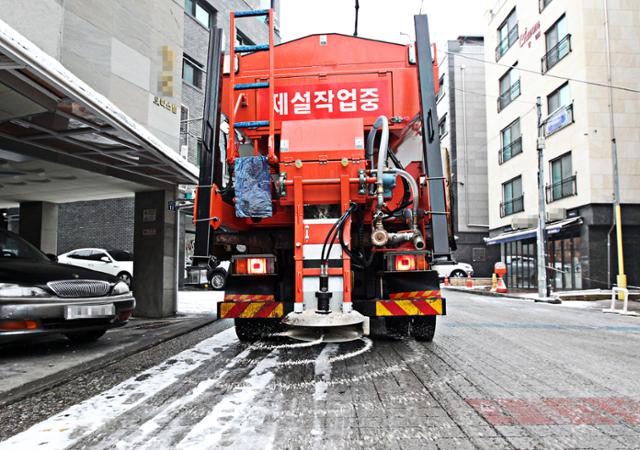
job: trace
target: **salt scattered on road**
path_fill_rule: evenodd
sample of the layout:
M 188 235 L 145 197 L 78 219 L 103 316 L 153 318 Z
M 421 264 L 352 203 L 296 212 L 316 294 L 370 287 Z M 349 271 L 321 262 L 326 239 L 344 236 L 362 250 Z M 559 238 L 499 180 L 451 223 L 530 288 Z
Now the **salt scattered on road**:
M 45 450 L 67 448 L 81 441 L 83 437 L 92 433 L 108 422 L 134 408 L 177 381 L 183 376 L 202 365 L 237 341 L 235 330 L 231 328 L 221 332 L 180 353 L 172 358 L 137 375 L 102 393 L 77 404 L 0 443 L 0 450 L 20 450 L 34 448 Z
M 226 395 L 220 402 L 216 404 L 212 411 L 198 423 L 194 425 L 189 433 L 176 445 L 175 449 L 194 449 L 215 448 L 223 439 L 227 432 L 239 438 L 247 438 L 242 435 L 247 433 L 250 428 L 241 426 L 242 418 L 262 416 L 269 413 L 268 405 L 255 401 L 258 396 L 275 377 L 273 370 L 277 367 L 277 361 L 280 350 L 274 350 L 263 358 L 259 362 L 243 381 L 243 386 L 236 388 L 233 392 Z M 266 448 L 265 443 L 269 441 L 270 437 L 265 435 L 266 429 L 262 428 L 259 442 L 253 439 L 253 446 L 250 441 L 238 448 Z

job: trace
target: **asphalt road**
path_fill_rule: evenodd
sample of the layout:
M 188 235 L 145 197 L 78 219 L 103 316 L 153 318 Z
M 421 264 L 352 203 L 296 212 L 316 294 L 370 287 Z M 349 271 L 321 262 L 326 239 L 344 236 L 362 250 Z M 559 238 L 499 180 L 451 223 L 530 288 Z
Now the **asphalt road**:
M 120 361 L 107 368 L 0 410 L 0 449 L 129 448 L 159 449 L 170 448 L 397 448 L 410 449 L 447 448 L 640 448 L 640 318 L 605 315 L 598 311 L 449 292 L 448 316 L 440 319 L 435 341 L 429 344 L 373 338 L 351 343 L 294 347 L 282 340 L 250 346 L 239 343 L 228 323 L 222 321 Z

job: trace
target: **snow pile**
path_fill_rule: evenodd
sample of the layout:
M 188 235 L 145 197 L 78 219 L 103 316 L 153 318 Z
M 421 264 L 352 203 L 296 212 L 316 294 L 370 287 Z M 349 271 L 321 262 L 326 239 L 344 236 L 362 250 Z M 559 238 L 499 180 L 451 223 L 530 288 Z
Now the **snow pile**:
M 207 290 L 205 291 L 179 291 L 178 296 L 178 302 L 177 309 L 179 314 L 196 315 L 200 314 L 205 315 L 215 315 L 216 313 L 217 303 L 223 301 L 224 297 L 224 291 L 217 291 Z

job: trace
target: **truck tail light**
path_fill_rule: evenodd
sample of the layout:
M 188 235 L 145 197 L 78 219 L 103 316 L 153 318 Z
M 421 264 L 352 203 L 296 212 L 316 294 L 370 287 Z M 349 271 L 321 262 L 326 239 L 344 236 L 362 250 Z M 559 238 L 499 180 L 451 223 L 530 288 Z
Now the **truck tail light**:
M 275 258 L 271 256 L 234 256 L 234 274 L 239 275 L 266 275 L 275 273 Z
M 416 259 L 415 255 L 409 254 L 403 255 L 395 255 L 395 271 L 410 271 L 416 269 Z
M 423 271 L 428 269 L 428 265 L 426 259 L 425 253 L 411 252 L 413 253 L 391 253 L 386 256 L 386 270 L 393 272 L 401 272 L 418 270 L 419 271 Z

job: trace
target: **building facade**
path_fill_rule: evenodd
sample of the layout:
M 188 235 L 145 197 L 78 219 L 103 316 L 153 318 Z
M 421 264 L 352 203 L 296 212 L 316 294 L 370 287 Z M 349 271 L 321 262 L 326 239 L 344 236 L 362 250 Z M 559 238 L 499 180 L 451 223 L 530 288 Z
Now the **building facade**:
M 537 156 L 538 121 L 535 98 L 541 97 L 542 108 L 541 127 L 545 139 L 544 158 L 545 201 L 548 243 L 547 250 L 549 278 L 554 289 L 606 288 L 615 278 L 617 271 L 615 244 L 616 237 L 612 227 L 613 170 L 607 61 L 607 47 L 611 55 L 611 83 L 617 87 L 613 89 L 613 120 L 617 145 L 624 234 L 624 251 L 628 257 L 626 267 L 630 284 L 637 284 L 639 264 L 633 256 L 639 251 L 640 220 L 640 160 L 636 155 L 640 139 L 640 96 L 631 90 L 640 89 L 640 2 L 608 1 L 610 40 L 605 39 L 605 1 L 559 0 L 500 0 L 489 13 L 485 44 L 487 139 L 490 243 L 500 247 L 502 258 L 509 272 L 507 280 L 511 287 L 534 288 L 537 282 L 534 226 L 538 212 Z
M 113 102 L 126 113 L 191 162 L 197 164 L 203 114 L 209 30 L 213 26 L 223 27 L 228 44 L 230 11 L 273 7 L 279 12 L 279 2 L 262 0 L 155 0 L 152 5 L 147 2 L 89 2 L 85 0 L 40 0 L 30 5 L 30 13 L 25 15 L 24 4 L 10 0 L 0 0 L 3 20 L 61 63 L 82 80 Z M 133 251 L 133 196 L 85 202 L 72 202 L 59 204 L 58 254 L 80 247 L 105 247 Z M 242 43 L 268 43 L 268 26 L 257 17 L 237 21 L 238 35 Z M 17 221 L 5 220 L 5 225 L 17 231 Z M 14 217 L 17 211 L 5 211 L 7 218 Z
M 488 187 L 486 155 L 485 65 L 481 62 L 484 57 L 484 41 L 482 37 L 474 36 L 460 36 L 457 40 L 447 41 L 447 51 L 439 62 L 440 70 L 440 92 L 437 100 L 441 145 L 446 159 L 445 166 L 450 168 L 451 176 L 451 208 L 453 216 L 457 248 L 454 254 L 456 260 L 473 264 L 476 276 L 490 276 L 499 254 L 495 247 L 487 247 L 484 240 L 488 235 L 489 226 L 488 205 Z

